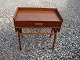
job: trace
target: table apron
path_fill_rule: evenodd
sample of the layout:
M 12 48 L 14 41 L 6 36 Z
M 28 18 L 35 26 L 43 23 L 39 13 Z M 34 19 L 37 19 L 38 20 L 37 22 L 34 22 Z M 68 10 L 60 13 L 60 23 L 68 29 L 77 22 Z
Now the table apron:
M 46 21 L 44 22 L 40 22 L 42 21 L 36 22 L 32 21 L 34 22 L 26 21 L 28 22 L 22 21 L 16 21 L 15 23 L 15 27 L 61 27 L 61 24 L 63 23 L 59 22 L 49 22 L 51 21 L 47 22 Z

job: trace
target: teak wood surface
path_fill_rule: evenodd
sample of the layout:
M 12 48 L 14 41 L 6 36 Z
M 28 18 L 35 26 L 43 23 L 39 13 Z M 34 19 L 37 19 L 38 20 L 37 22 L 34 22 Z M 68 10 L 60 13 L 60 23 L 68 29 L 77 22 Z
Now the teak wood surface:
M 22 34 L 50 34 L 50 36 L 53 34 L 52 31 L 54 31 L 54 36 L 53 47 L 51 48 L 54 48 L 55 41 L 56 39 L 56 35 L 58 31 L 59 33 L 63 20 L 61 16 L 56 8 L 40 8 L 26 7 L 18 7 L 15 14 L 13 18 L 14 21 L 15 31 L 18 32 L 18 36 L 19 40 L 18 38 L 20 49 L 21 51 L 21 47 L 20 36 Z M 26 32 L 27 33 L 22 32 L 22 28 L 52 28 L 51 32 L 50 33 L 43 33 L 45 32 L 40 33 L 38 32 L 39 33 L 32 32 L 34 33 L 30 33 Z

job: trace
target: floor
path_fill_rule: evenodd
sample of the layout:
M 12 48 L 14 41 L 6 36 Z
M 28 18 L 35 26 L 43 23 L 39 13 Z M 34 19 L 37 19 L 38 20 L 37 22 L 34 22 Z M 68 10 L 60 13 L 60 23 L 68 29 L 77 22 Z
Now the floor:
M 80 60 L 80 0 L 0 0 L 0 60 Z M 13 18 L 15 12 L 17 7 L 36 7 L 57 8 L 59 11 L 63 19 L 63 22 L 61 30 L 57 35 L 56 43 L 53 51 L 51 48 L 52 47 L 53 35 L 50 39 L 49 35 L 39 35 L 41 34 L 37 35 L 26 35 L 22 36 L 25 38 L 21 38 L 22 49 L 20 52 L 18 42 L 18 36 L 14 29 Z M 44 29 L 46 28 L 40 29 L 31 29 L 33 28 L 29 29 L 30 28 L 26 29 L 28 32 L 33 31 L 47 31 L 47 32 L 51 30 L 49 29 Z

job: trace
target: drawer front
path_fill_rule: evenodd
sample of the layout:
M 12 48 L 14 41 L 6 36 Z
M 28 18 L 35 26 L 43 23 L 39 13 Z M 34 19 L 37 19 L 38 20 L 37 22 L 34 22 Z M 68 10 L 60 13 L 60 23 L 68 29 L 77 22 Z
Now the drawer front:
M 38 22 L 34 21 L 33 22 L 27 21 L 28 22 L 22 21 L 16 21 L 15 24 L 16 27 L 61 27 L 61 24 L 63 23 L 59 22 L 53 22 L 45 21 L 47 22 L 43 21 L 36 21 Z
M 36 27 L 61 27 L 61 22 L 52 22 L 46 21 L 48 22 L 33 22 L 33 25 Z

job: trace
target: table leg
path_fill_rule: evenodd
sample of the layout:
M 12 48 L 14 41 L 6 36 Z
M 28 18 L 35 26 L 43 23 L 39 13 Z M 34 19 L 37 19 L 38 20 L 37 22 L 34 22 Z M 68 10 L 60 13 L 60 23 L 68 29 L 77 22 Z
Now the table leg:
M 21 44 L 19 32 L 18 33 L 18 39 L 20 51 L 22 49 L 21 46 Z
M 54 49 L 55 41 L 56 43 L 56 38 L 57 30 L 54 29 L 54 39 L 52 49 Z
M 52 32 L 54 29 L 52 27 L 51 32 L 52 33 Z M 51 37 L 52 34 L 49 34 L 51 35 L 48 37 Z
M 19 28 L 19 30 L 22 34 L 22 28 Z M 23 35 L 21 35 L 21 38 L 23 38 Z

